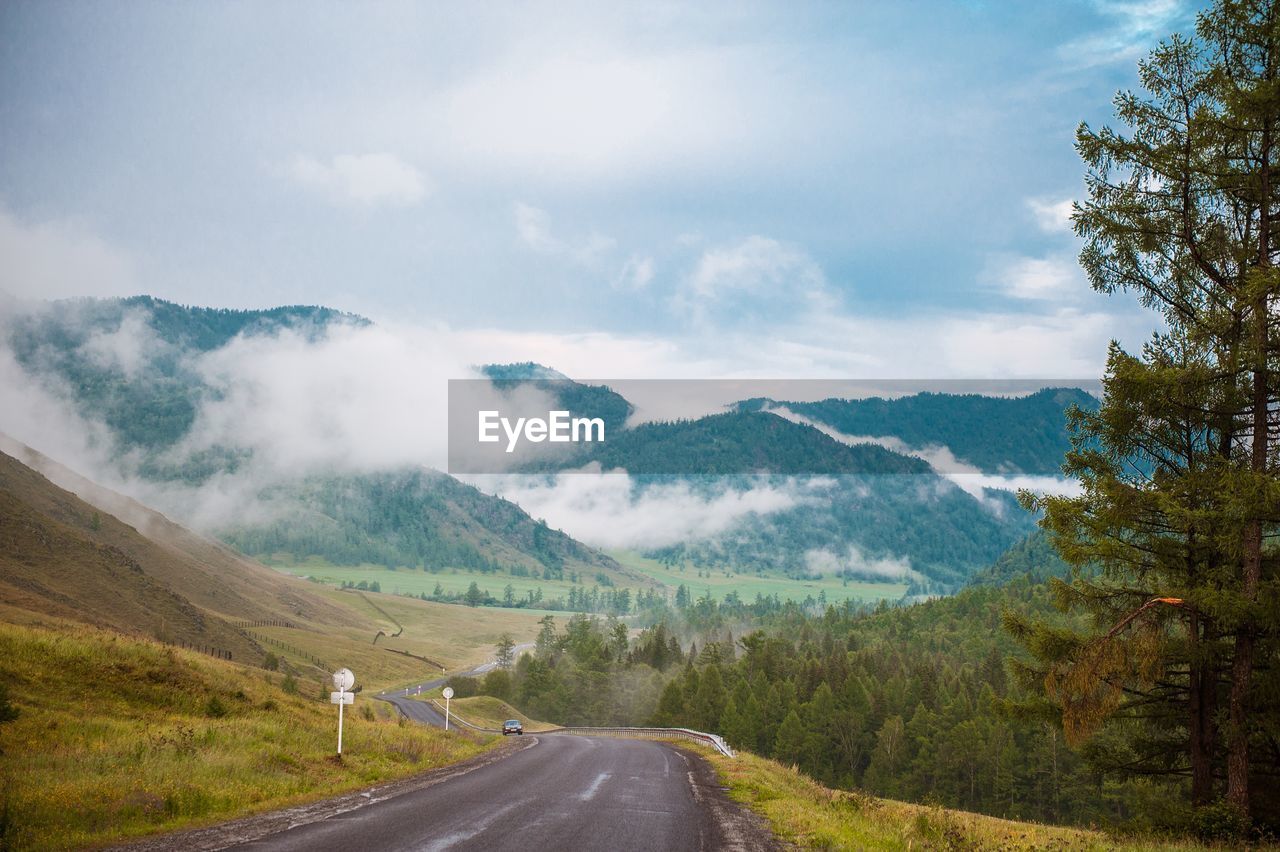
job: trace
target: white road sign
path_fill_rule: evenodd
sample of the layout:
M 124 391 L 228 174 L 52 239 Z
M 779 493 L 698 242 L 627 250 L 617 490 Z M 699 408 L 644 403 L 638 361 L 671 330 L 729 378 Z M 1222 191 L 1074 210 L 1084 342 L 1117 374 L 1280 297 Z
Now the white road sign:
M 331 703 L 338 704 L 353 704 L 354 700 L 354 692 L 332 692 L 330 697 Z
M 333 674 L 333 683 L 336 689 L 340 691 L 346 691 L 351 689 L 355 682 L 354 674 L 348 668 L 341 668 Z
M 454 695 L 454 690 L 450 687 L 446 686 L 442 691 L 443 697 L 447 699 L 451 699 Z

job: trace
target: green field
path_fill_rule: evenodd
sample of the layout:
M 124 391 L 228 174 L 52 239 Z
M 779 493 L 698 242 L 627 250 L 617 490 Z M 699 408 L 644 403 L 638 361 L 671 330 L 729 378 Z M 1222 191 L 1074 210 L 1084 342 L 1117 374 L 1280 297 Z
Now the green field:
M 378 581 L 383 594 L 432 595 L 438 582 L 446 594 L 465 592 L 473 580 L 481 589 L 501 599 L 505 585 L 511 584 L 517 599 L 541 589 L 545 598 L 566 596 L 575 584 L 568 580 L 553 580 L 514 576 L 507 573 L 490 573 L 474 572 L 463 569 L 448 569 L 437 573 L 406 568 L 390 569 L 382 565 L 336 566 L 315 558 L 300 562 L 274 558 L 262 560 L 265 564 L 297 576 L 308 576 L 325 583 L 339 584 L 343 582 Z M 577 587 L 586 589 L 598 584 L 594 577 L 584 577 Z M 639 583 L 627 584 L 623 581 L 614 579 L 617 588 L 637 588 Z
M 673 592 L 681 584 L 685 584 L 696 598 L 708 592 L 718 600 L 734 590 L 746 601 L 754 600 L 757 594 L 801 601 L 810 596 L 817 598 L 824 591 L 829 603 L 838 603 L 847 600 L 872 603 L 881 599 L 897 600 L 907 591 L 907 584 L 846 581 L 834 576 L 800 580 L 778 575 L 741 574 L 723 570 L 698 570 L 692 567 L 681 568 L 668 566 L 630 551 L 608 551 L 609 555 L 626 567 L 649 577 Z
M 734 591 L 746 602 L 754 600 L 757 594 L 799 601 L 824 595 L 828 603 L 837 604 L 846 600 L 873 603 L 881 599 L 898 600 L 907 590 L 906 584 L 850 581 L 828 576 L 800 580 L 779 575 L 740 574 L 724 570 L 702 570 L 668 566 L 630 551 L 608 552 L 626 571 L 609 575 L 616 589 L 629 589 L 634 593 L 646 588 L 659 588 L 671 600 L 682 583 L 695 598 L 708 593 L 717 600 Z M 544 599 L 567 598 L 572 588 L 583 590 L 600 585 L 594 576 L 581 576 L 579 582 L 516 576 L 506 573 L 484 573 L 455 568 L 437 572 L 400 568 L 394 570 L 382 565 L 336 566 L 315 558 L 300 562 L 279 557 L 262 560 L 278 570 L 333 585 L 377 582 L 383 595 L 433 595 L 438 585 L 447 595 L 464 593 L 473 581 L 483 591 L 501 600 L 506 586 L 511 585 L 516 601 L 540 590 Z M 521 612 L 533 613 L 532 607 Z

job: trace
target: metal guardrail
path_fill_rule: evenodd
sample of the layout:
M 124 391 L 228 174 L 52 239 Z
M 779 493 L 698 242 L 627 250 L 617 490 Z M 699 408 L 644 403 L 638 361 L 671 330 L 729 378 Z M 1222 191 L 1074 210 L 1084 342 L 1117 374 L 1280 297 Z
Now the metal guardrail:
M 711 745 L 719 752 L 729 758 L 735 757 L 734 752 L 719 735 L 683 728 L 596 727 L 564 727 L 548 733 L 562 732 L 571 734 L 613 736 L 637 738 L 668 739 L 672 738 L 699 741 Z
M 721 736 L 685 728 L 625 727 L 558 726 L 553 728 L 530 733 L 546 734 L 563 733 L 587 736 L 615 736 L 627 738 L 676 739 L 684 739 L 709 744 L 726 757 L 735 758 L 735 754 Z M 501 734 L 501 730 L 487 728 L 473 724 L 458 716 L 451 707 L 449 713 L 451 720 L 478 732 L 494 734 Z M 446 707 L 435 698 L 429 700 L 432 706 L 443 713 Z

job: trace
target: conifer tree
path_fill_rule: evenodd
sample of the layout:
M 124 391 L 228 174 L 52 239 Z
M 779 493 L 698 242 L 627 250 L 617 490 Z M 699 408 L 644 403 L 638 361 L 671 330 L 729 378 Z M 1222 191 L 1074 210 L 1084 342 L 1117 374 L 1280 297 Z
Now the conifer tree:
M 1276 303 L 1280 290 L 1280 172 L 1280 17 L 1275 0 L 1221 0 L 1200 16 L 1194 37 L 1175 36 L 1160 44 L 1140 66 L 1143 91 L 1116 96 L 1116 115 L 1129 130 L 1079 128 L 1076 147 L 1087 164 L 1087 199 L 1074 207 L 1075 230 L 1086 241 L 1080 259 L 1095 289 L 1108 293 L 1129 291 L 1160 314 L 1167 328 L 1134 357 L 1113 346 L 1108 360 L 1104 404 L 1096 416 L 1074 414 L 1074 446 L 1066 469 L 1084 485 L 1080 498 L 1024 498 L 1045 511 L 1045 523 L 1065 559 L 1079 569 L 1072 585 L 1059 588 L 1063 604 L 1092 614 L 1094 629 L 1084 636 L 1042 624 L 1010 623 L 1039 659 L 1047 695 L 1060 707 L 1068 736 L 1083 739 L 1109 719 L 1128 725 L 1128 768 L 1145 773 L 1188 773 L 1197 805 L 1213 799 L 1221 775 L 1227 800 L 1243 813 L 1252 805 L 1250 778 L 1259 771 L 1250 749 L 1274 688 L 1260 688 L 1258 677 L 1273 677 L 1277 612 L 1275 557 L 1266 546 L 1280 518 L 1280 479 L 1277 475 L 1274 413 L 1280 392 Z M 1274 748 L 1265 757 L 1274 772 Z

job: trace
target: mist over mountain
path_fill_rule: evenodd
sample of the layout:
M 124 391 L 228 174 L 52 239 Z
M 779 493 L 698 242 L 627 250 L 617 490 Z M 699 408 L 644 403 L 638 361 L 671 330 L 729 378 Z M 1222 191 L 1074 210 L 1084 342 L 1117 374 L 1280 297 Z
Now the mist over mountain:
M 333 325 L 368 326 L 368 319 L 328 308 L 312 306 L 287 306 L 264 310 L 233 310 L 183 306 L 146 296 L 119 299 L 81 299 L 45 303 L 32 310 L 11 313 L 3 330 L 14 358 L 30 374 L 41 379 L 48 387 L 70 390 L 69 398 L 82 416 L 103 422 L 110 430 L 116 452 L 142 451 L 150 460 L 159 451 L 176 444 L 193 425 L 201 402 L 214 392 L 191 356 L 219 349 L 236 337 L 268 336 L 288 329 L 316 341 Z M 190 477 L 193 471 L 154 467 L 151 474 Z
M 533 518 L 508 501 L 484 493 L 443 473 L 421 469 L 354 476 L 317 476 L 267 489 L 261 496 L 264 503 L 278 508 L 256 523 L 250 521 L 221 531 L 221 538 L 247 554 L 262 556 L 284 553 L 300 558 L 319 557 L 338 565 L 378 564 L 435 571 L 457 566 L 487 573 L 535 572 L 558 578 L 568 571 L 590 575 L 599 570 L 623 571 L 614 560 Z
M 900 581 L 936 591 L 951 590 L 1026 534 L 1033 522 L 1004 492 L 956 486 L 920 455 L 886 443 L 886 435 L 912 447 L 945 445 L 960 458 L 1004 471 L 1022 465 L 1045 467 L 1066 449 L 1063 408 L 1089 402 L 1083 393 L 1050 390 L 1015 400 L 933 394 L 904 399 L 786 403 L 794 417 L 778 416 L 782 404 L 750 399 L 719 415 L 627 426 L 633 405 L 610 387 L 573 382 L 554 369 L 528 361 L 473 367 L 467 353 L 449 353 L 430 332 L 381 327 L 354 315 L 319 306 L 232 312 L 141 298 L 53 303 L 10 312 L 3 321 L 11 412 L 0 426 L 58 456 L 60 439 L 77 467 L 208 530 L 250 553 L 431 569 L 451 565 L 498 573 L 621 570 L 592 546 L 626 546 L 671 564 L 803 577 L 820 575 Z M 529 386 L 574 413 L 604 418 L 610 439 L 519 477 L 476 480 L 474 488 L 424 468 L 442 467 L 444 378 L 487 380 L 498 390 Z M 46 432 L 30 412 L 60 423 Z M 1015 456 L 997 457 L 997 446 L 1019 446 Z M 873 436 L 853 442 L 831 430 Z M 566 473 L 582 466 L 611 475 Z

